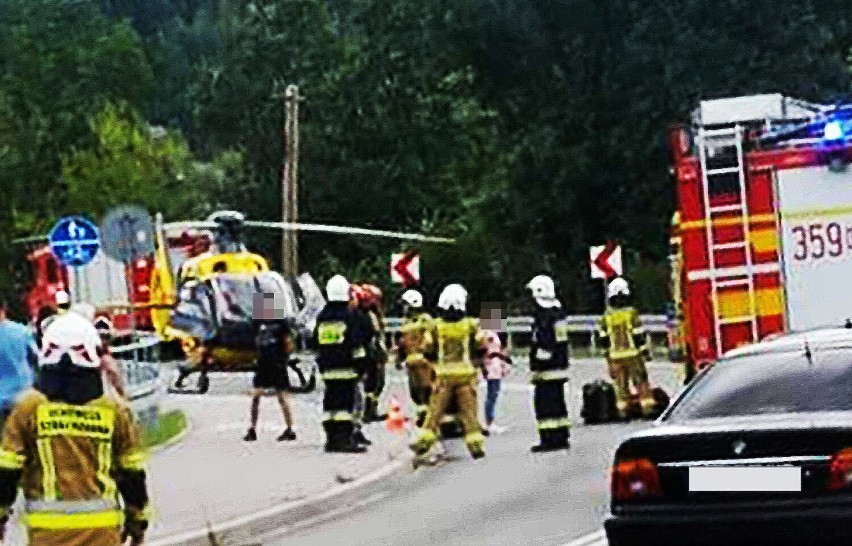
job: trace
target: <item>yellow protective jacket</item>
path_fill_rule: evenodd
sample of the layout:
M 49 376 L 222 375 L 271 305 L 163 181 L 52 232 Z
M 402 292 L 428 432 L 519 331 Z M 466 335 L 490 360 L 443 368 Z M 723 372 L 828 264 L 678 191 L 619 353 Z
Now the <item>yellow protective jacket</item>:
M 119 542 L 125 514 L 137 520 L 147 522 L 148 512 L 144 470 L 145 453 L 141 449 L 130 409 L 126 404 L 108 396 L 102 396 L 81 405 L 52 402 L 38 390 L 30 390 L 19 399 L 6 422 L 0 453 L 0 507 L 6 516 L 14 499 L 19 479 L 26 503 L 23 518 L 29 529 L 30 544 L 36 546 L 116 546 Z M 125 509 L 120 508 L 119 495 L 123 497 Z
M 485 334 L 480 329 L 475 319 L 464 317 L 457 321 L 448 321 L 442 318 L 435 319 L 431 324 L 427 332 L 425 344 L 427 354 L 435 355 L 435 371 L 438 378 L 469 379 L 476 377 L 476 367 L 474 363 L 473 351 L 478 350 L 485 339 Z
M 638 311 L 631 307 L 608 309 L 600 321 L 598 335 L 608 348 L 608 359 L 613 360 L 636 358 L 645 351 L 645 332 Z
M 425 358 L 426 345 L 428 333 L 432 320 L 431 316 L 426 313 L 422 313 L 414 317 L 404 319 L 400 329 L 401 336 L 400 343 L 405 359 L 407 364 L 424 362 Z

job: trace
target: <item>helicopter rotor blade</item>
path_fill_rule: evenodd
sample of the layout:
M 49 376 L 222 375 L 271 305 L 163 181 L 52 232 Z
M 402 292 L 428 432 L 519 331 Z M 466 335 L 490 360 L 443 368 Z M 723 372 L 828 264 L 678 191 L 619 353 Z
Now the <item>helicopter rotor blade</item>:
M 430 236 L 422 234 L 391 231 L 356 227 L 301 223 L 281 222 L 248 221 L 244 224 L 249 227 L 286 230 L 284 231 L 299 231 L 371 236 L 391 238 L 395 239 L 437 243 L 451 244 L 455 243 L 455 239 L 442 237 Z

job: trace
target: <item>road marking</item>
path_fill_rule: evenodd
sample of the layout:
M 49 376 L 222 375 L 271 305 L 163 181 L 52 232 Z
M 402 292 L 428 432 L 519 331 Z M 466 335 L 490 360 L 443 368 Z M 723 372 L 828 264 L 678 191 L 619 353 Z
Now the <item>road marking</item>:
M 360 501 L 312 517 L 307 519 L 298 521 L 291 525 L 285 525 L 266 532 L 258 536 L 254 536 L 251 540 L 256 540 L 260 545 L 271 539 L 277 538 L 289 533 L 314 526 L 347 514 L 389 497 L 390 497 L 390 492 L 378 492 Z
M 604 529 L 599 531 L 589 534 L 562 545 L 563 546 L 606 546 L 608 543 Z
M 408 460 L 401 460 L 390 464 L 373 472 L 346 484 L 332 488 L 322 493 L 302 500 L 290 502 L 257 511 L 245 516 L 232 519 L 224 523 L 212 524 L 212 531 L 218 534 L 241 528 L 263 519 L 278 516 L 288 511 L 293 510 L 322 501 L 348 491 L 384 478 L 411 464 Z M 184 544 L 192 540 L 207 537 L 210 530 L 205 527 L 183 533 L 172 535 L 147 542 L 148 546 L 172 546 Z

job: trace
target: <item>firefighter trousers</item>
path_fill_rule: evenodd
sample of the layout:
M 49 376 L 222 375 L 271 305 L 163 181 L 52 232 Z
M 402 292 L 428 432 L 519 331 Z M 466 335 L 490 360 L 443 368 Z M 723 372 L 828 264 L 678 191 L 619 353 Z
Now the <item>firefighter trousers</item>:
M 631 397 L 631 388 L 635 388 L 638 392 L 640 402 L 643 414 L 648 415 L 653 414 L 655 402 L 649 382 L 645 361 L 643 355 L 639 354 L 633 357 L 614 359 L 608 359 L 609 374 L 613 381 L 618 412 L 623 418 L 627 415 Z
M 478 419 L 477 388 L 475 378 L 466 377 L 454 378 L 438 377 L 429 402 L 429 406 L 424 425 L 412 445 L 412 449 L 419 454 L 427 452 L 438 440 L 440 427 L 445 413 L 453 398 L 457 401 L 459 411 L 458 415 L 464 430 L 464 441 L 471 454 L 475 457 L 483 455 L 485 451 L 485 440 Z
M 342 380 L 326 380 L 323 402 L 323 409 L 325 414 L 323 425 L 327 440 L 327 446 L 350 446 L 353 442 L 353 436 L 355 429 L 355 420 L 354 409 L 357 385 L 357 379 L 346 379 Z
M 417 425 L 422 426 L 424 422 L 435 378 L 434 370 L 431 365 L 426 359 L 410 361 L 406 363 L 409 385 L 409 391 L 412 402 L 416 405 L 417 417 Z
M 376 420 L 380 418 L 378 408 L 380 397 L 385 385 L 385 368 L 384 363 L 378 362 L 370 362 L 367 367 L 366 373 L 364 379 L 365 404 L 364 409 L 364 421 L 368 422 Z
M 534 383 L 533 403 L 541 445 L 549 447 L 564 447 L 568 445 L 571 425 L 566 404 L 564 388 L 566 379 L 555 379 L 551 380 L 541 380 Z

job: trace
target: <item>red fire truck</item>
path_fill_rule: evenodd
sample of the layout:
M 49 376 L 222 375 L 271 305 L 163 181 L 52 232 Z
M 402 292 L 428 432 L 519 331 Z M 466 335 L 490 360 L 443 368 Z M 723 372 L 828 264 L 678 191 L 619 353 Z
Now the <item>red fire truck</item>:
M 772 94 L 703 101 L 693 113 L 691 125 L 672 126 L 667 133 L 672 175 L 676 185 L 677 204 L 672 233 L 673 294 L 677 294 L 674 326 L 683 334 L 671 336 L 682 341 L 689 375 L 728 350 L 785 331 L 844 325 L 852 315 L 852 290 L 845 288 L 852 277 L 852 171 L 849 167 L 852 130 L 852 108 L 821 105 Z
M 112 320 L 115 328 L 120 331 L 129 329 L 131 305 L 142 305 L 149 302 L 150 279 L 153 268 L 153 255 L 139 260 L 127 266 L 127 274 L 130 279 L 130 296 L 125 275 L 125 265 L 110 258 L 99 252 L 91 263 L 81 268 L 67 268 L 58 262 L 46 244 L 37 242 L 25 245 L 23 256 L 17 264 L 17 280 L 24 308 L 33 322 L 50 310 L 55 310 L 55 292 L 63 290 L 70 294 L 72 302 L 81 301 L 93 304 L 96 308 L 98 316 L 107 316 Z M 150 312 L 140 309 L 135 314 L 136 328 L 151 329 Z
M 84 267 L 75 269 L 65 267 L 56 260 L 49 248 L 42 240 L 35 239 L 23 243 L 23 256 L 18 260 L 16 276 L 24 308 L 33 322 L 50 310 L 55 310 L 55 293 L 62 290 L 68 291 L 72 301 L 85 301 L 96 306 L 98 316 L 108 316 L 117 330 L 121 331 L 130 329 L 130 313 L 132 306 L 143 306 L 150 302 L 151 277 L 155 266 L 155 259 L 153 254 L 126 266 L 99 252 L 91 263 Z M 169 250 L 173 264 L 180 264 L 197 253 L 199 238 L 209 246 L 209 235 L 205 233 L 187 233 L 168 239 Z M 136 329 L 153 330 L 150 309 L 137 308 L 134 315 Z M 131 280 L 128 294 L 127 278 Z

